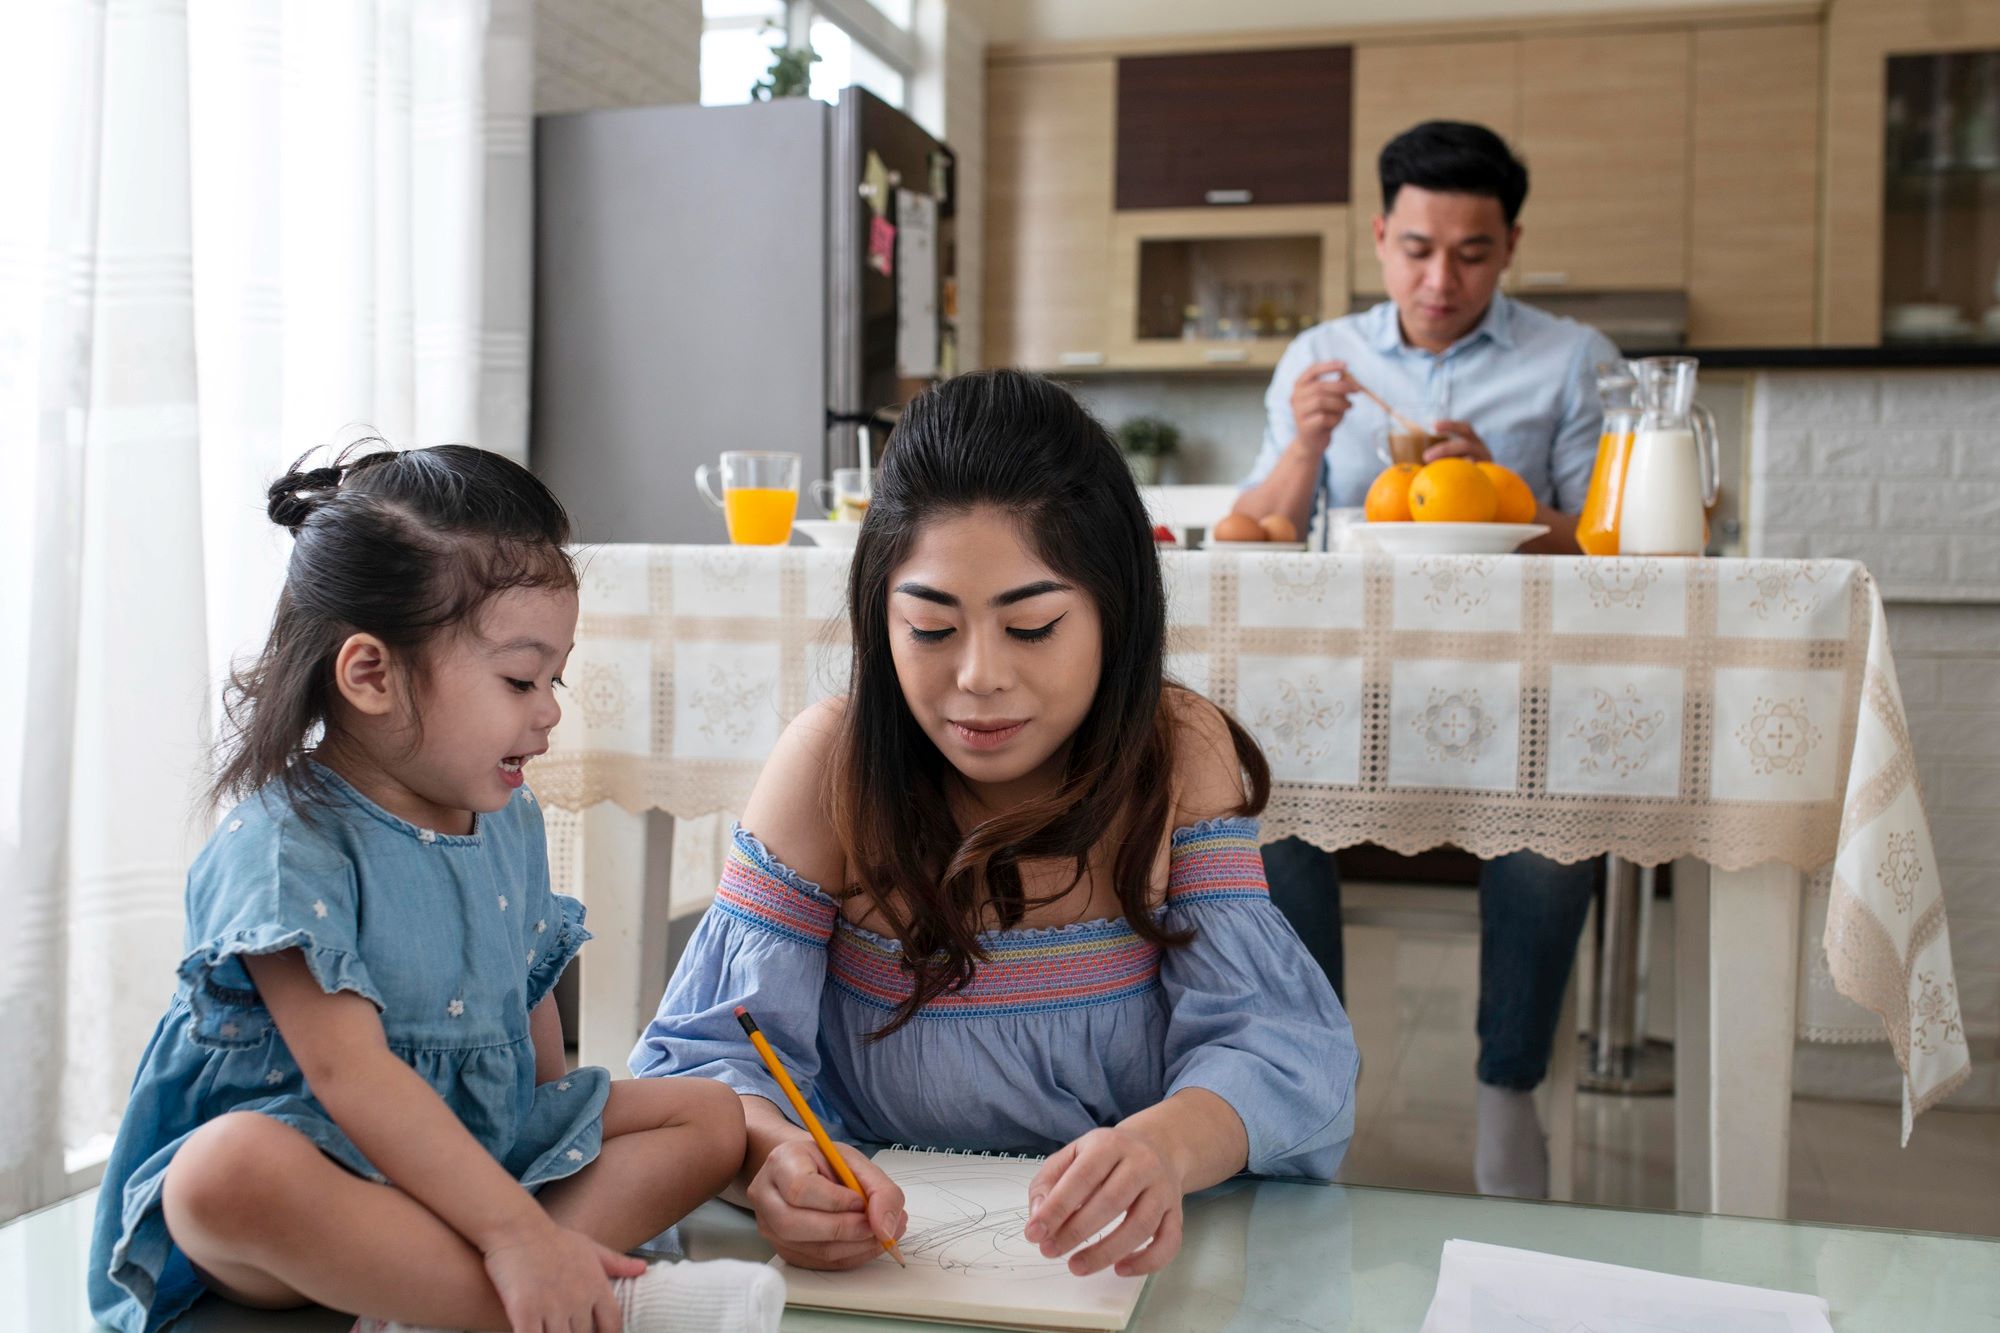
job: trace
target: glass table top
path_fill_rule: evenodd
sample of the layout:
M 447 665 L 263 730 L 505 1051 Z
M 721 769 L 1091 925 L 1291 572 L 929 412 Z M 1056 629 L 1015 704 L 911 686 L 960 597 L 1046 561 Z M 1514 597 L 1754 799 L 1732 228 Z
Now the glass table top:
M 1183 1252 L 1168 1271 L 1153 1278 L 1130 1328 L 1155 1333 L 1231 1330 L 1415 1330 L 1429 1304 L 1445 1240 L 1461 1238 L 1705 1278 L 1818 1294 L 1829 1301 L 1838 1333 L 1995 1328 L 2000 1305 L 2000 1241 L 1963 1236 L 1473 1197 L 1367 1187 L 1237 1179 L 1188 1200 Z M 82 1282 L 94 1195 L 85 1195 L 0 1228 L 0 1329 L 63 1333 L 90 1329 Z M 762 1259 L 769 1254 L 746 1213 L 710 1202 L 681 1224 L 680 1240 L 690 1257 Z M 209 1301 L 177 1328 L 202 1333 L 345 1333 L 352 1320 L 323 1311 L 274 1314 L 237 1310 Z M 799 1310 L 788 1314 L 783 1327 L 797 1333 L 915 1325 Z

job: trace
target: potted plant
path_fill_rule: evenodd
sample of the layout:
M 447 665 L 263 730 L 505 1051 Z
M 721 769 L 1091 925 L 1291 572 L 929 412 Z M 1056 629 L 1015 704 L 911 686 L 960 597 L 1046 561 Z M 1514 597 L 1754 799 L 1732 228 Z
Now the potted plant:
M 773 59 L 765 78 L 752 86 L 751 95 L 754 100 L 767 101 L 779 98 L 805 96 L 809 94 L 811 64 L 819 62 L 821 58 L 809 44 L 801 47 L 772 47 Z M 767 25 L 766 31 L 774 30 L 774 25 Z
M 1129 420 L 1118 428 L 1117 437 L 1136 482 L 1142 485 L 1159 485 L 1163 460 L 1176 455 L 1180 442 L 1180 431 L 1173 423 L 1157 417 L 1144 416 Z

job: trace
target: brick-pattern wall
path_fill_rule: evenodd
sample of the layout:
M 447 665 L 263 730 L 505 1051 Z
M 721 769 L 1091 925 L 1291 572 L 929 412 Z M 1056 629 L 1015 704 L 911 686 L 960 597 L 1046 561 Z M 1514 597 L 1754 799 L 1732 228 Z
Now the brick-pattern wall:
M 1759 375 L 1755 385 L 1749 487 L 1751 552 L 1778 557 L 1845 557 L 1863 560 L 1875 575 L 1889 600 L 2000 602 L 2000 371 L 1914 371 L 1872 373 L 1796 372 Z
M 1954 964 L 1976 1071 L 1952 1104 L 2000 1105 L 2000 795 L 2000 371 L 1792 372 L 1761 374 L 1753 386 L 1747 545 L 1751 555 L 1855 558 L 1867 564 L 1880 584 L 1949 911 Z M 1896 1096 L 1895 1070 L 1884 1048 L 1800 1048 L 1799 1088 L 1806 1093 Z
M 699 101 L 701 0 L 536 0 L 535 108 L 538 114 Z

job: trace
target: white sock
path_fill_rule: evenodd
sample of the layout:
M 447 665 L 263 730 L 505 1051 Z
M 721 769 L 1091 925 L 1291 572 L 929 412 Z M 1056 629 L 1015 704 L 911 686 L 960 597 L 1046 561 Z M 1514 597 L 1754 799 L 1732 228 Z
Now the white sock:
M 1508 1089 L 1480 1083 L 1477 1088 L 1477 1134 L 1475 1160 L 1475 1184 L 1481 1194 L 1545 1200 L 1549 1192 L 1549 1166 L 1546 1142 L 1530 1091 Z
M 625 1316 L 625 1333 L 777 1333 L 787 1294 L 782 1277 L 768 1265 L 729 1260 L 652 1264 L 642 1277 L 614 1280 L 613 1287 Z
M 783 1279 L 768 1265 L 728 1260 L 655 1263 L 640 1277 L 614 1280 L 612 1286 L 624 1315 L 626 1333 L 777 1333 L 786 1295 Z M 448 1333 L 452 1332 L 362 1317 L 355 1324 L 351 1333 Z

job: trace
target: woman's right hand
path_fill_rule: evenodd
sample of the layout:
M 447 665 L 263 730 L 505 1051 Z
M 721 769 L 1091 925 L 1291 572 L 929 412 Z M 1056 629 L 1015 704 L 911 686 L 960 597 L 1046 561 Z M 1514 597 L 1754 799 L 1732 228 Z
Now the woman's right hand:
M 485 1253 L 482 1261 L 515 1333 L 620 1333 L 623 1317 L 610 1283 L 610 1278 L 635 1277 L 645 1272 L 646 1261 L 616 1253 L 581 1233 L 551 1223 L 531 1234 L 499 1244 Z
M 883 1253 L 877 1235 L 900 1238 L 907 1224 L 902 1191 L 862 1153 L 846 1144 L 835 1145 L 867 1195 L 866 1203 L 841 1181 L 811 1138 L 795 1138 L 772 1148 L 745 1193 L 757 1216 L 759 1232 L 787 1263 L 808 1269 L 838 1270 L 855 1268 Z

